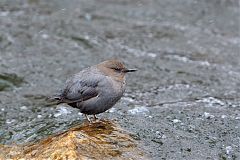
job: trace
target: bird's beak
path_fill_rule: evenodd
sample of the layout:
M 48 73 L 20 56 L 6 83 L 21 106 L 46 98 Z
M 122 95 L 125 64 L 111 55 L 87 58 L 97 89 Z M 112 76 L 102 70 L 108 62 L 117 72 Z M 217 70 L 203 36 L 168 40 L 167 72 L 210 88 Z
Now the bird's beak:
M 126 69 L 123 71 L 127 73 L 128 72 L 134 72 L 138 70 L 136 69 Z

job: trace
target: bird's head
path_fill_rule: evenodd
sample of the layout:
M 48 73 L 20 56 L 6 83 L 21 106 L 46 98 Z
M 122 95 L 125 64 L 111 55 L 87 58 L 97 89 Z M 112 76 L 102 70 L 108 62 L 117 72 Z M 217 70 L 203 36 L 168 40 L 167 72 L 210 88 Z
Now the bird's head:
M 101 73 L 102 71 L 105 75 L 109 76 L 119 79 L 119 80 L 124 79 L 126 73 L 130 72 L 134 72 L 138 70 L 134 69 L 129 69 L 125 67 L 124 63 L 118 60 L 114 59 L 112 60 L 108 60 L 101 63 L 96 66 L 100 69 Z

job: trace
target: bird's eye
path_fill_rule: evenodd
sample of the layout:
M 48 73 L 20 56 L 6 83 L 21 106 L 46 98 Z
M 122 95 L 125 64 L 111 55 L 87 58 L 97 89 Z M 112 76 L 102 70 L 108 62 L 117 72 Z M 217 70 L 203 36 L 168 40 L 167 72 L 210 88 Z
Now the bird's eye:
M 121 69 L 119 68 L 111 68 L 117 72 L 121 72 Z

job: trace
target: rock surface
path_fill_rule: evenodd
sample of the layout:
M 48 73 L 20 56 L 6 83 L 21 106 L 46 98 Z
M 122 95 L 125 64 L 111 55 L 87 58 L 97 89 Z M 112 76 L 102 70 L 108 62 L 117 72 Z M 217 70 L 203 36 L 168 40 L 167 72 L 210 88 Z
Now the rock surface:
M 50 159 L 54 160 L 59 159 L 69 159 L 73 160 L 86 159 L 129 159 L 148 159 L 137 147 L 136 142 L 129 136 L 127 132 L 123 130 L 113 122 L 101 120 L 102 121 L 95 122 L 91 124 L 87 123 L 74 127 L 63 133 L 58 134 L 54 136 L 49 137 L 33 144 L 24 145 L 20 146 L 0 146 L 0 159 L 12 159 L 16 160 L 27 159 Z

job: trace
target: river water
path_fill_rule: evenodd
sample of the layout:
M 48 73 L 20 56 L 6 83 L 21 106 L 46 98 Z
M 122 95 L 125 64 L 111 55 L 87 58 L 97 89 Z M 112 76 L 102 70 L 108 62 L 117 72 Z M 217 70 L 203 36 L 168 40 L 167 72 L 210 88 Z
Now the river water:
M 53 94 L 62 87 L 67 77 L 79 71 L 84 68 L 110 58 L 118 58 L 124 61 L 129 68 L 137 68 L 138 72 L 130 74 L 127 78 L 127 89 L 123 98 L 109 111 L 100 115 L 100 118 L 115 120 L 136 139 L 140 147 L 153 159 L 240 159 L 240 152 L 240 41 L 239 2 L 235 0 L 204 0 L 200 1 L 190 0 L 172 0 L 168 1 L 146 0 L 101 0 L 51 0 L 1 0 L 0 5 L 0 124 L 0 144 L 24 144 L 64 131 L 77 124 L 83 122 L 84 117 L 76 110 L 65 105 L 53 106 L 48 104 L 44 98 Z

